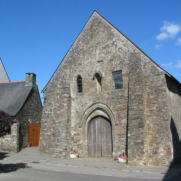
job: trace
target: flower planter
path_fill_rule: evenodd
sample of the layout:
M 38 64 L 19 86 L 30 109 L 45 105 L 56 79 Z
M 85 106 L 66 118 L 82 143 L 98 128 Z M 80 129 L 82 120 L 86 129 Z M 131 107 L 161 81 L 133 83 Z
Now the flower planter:
M 123 154 L 119 155 L 117 158 L 118 163 L 126 163 L 127 159 L 127 154 L 126 156 L 123 152 Z
M 77 152 L 74 152 L 70 153 L 70 158 L 79 158 L 79 153 Z
M 126 163 L 127 160 L 119 157 L 117 158 L 118 162 L 119 163 Z

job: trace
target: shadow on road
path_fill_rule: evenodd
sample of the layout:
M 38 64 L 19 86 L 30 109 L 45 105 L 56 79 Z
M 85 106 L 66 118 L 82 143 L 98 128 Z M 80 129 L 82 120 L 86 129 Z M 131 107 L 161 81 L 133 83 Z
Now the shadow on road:
M 8 164 L 4 164 L 0 163 L 0 174 L 3 173 L 7 173 L 17 171 L 18 169 L 27 168 L 31 168 L 29 167 L 28 167 L 26 163 L 19 163 L 11 164 L 13 163 Z M 8 153 L 6 153 L 0 152 L 0 160 L 2 160 L 7 157 L 8 157 Z
M 0 173 L 7 173 L 17 171 L 19 169 L 26 168 L 30 168 L 26 166 L 28 165 L 24 163 L 17 163 L 15 164 L 0 164 Z
M 3 159 L 9 156 L 7 156 L 8 154 L 9 153 L 0 152 L 0 160 L 4 160 Z

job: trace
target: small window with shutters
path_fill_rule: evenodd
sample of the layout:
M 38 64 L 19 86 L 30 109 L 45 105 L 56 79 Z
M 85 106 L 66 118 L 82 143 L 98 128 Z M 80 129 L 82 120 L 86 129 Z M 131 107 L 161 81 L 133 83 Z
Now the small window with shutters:
M 77 77 L 77 92 L 79 93 L 83 92 L 82 83 L 82 78 L 79 74 Z
M 122 73 L 122 70 L 118 70 L 120 71 L 116 71 L 112 72 L 113 77 L 114 81 L 115 89 L 122 89 L 123 87 Z

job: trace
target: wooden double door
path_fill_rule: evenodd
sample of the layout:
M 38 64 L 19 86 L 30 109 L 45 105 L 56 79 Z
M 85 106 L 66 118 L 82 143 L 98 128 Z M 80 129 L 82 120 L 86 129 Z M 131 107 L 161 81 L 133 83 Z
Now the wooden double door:
M 111 157 L 112 155 L 112 130 L 110 121 L 108 119 L 101 117 L 96 117 L 90 121 L 88 125 L 88 156 L 91 157 Z

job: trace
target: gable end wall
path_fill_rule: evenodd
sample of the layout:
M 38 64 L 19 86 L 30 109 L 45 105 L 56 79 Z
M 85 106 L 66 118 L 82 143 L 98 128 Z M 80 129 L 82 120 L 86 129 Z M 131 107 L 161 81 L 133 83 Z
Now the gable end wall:
M 42 118 L 42 125 L 40 149 L 43 151 L 53 153 L 62 157 L 67 157 L 72 149 L 79 151 L 82 157 L 87 156 L 87 144 L 85 126 L 82 121 L 85 116 L 86 111 L 94 104 L 106 105 L 112 112 L 117 123 L 118 124 L 112 125 L 113 134 L 113 154 L 119 154 L 124 151 L 128 151 L 128 163 L 145 165 L 168 165 L 171 159 L 171 135 L 166 133 L 170 130 L 168 118 L 167 89 L 167 85 L 165 77 L 165 72 L 161 69 L 119 32 L 102 18 L 96 14 L 93 14 L 81 33 L 72 46 L 59 67 L 51 79 L 44 92 L 45 98 L 44 108 Z M 122 70 L 123 82 L 123 89 L 115 91 L 113 82 L 112 71 Z M 96 84 L 94 77 L 95 73 L 99 73 L 102 77 L 102 91 L 97 91 Z M 76 79 L 78 75 L 82 75 L 83 85 L 83 93 L 77 93 L 77 84 Z M 93 114 L 98 115 L 99 111 Z

